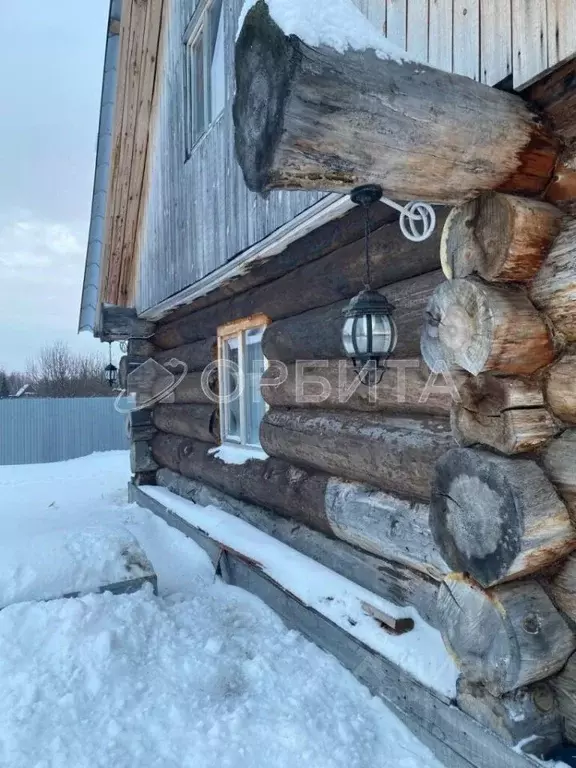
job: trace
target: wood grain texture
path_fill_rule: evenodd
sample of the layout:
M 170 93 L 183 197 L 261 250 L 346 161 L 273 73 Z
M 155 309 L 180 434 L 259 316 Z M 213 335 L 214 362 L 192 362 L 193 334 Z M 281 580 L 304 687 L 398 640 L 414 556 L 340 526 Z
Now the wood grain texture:
M 549 443 L 542 452 L 542 460 L 545 470 L 565 502 L 574 521 L 576 522 L 576 429 L 568 429 L 559 437 Z
M 558 609 L 570 619 L 574 626 L 576 626 L 576 554 L 572 553 L 561 565 L 555 574 L 545 580 L 542 581 L 542 585 Z
M 265 2 L 260 0 L 247 15 L 236 45 L 236 91 L 234 110 L 237 156 L 249 189 L 260 192 L 276 189 L 318 189 L 347 193 L 360 183 L 383 183 L 389 197 L 454 203 L 473 198 L 482 191 L 501 188 L 518 193 L 537 193 L 545 187 L 551 176 L 558 148 L 518 97 L 484 86 L 460 75 L 449 75 L 422 65 L 415 71 L 413 64 L 380 59 L 372 52 L 346 51 L 343 55 L 330 48 L 310 48 L 293 36 L 287 37 L 271 19 Z M 253 78 L 261 78 L 265 84 L 258 93 L 253 90 Z M 357 83 L 363 82 L 362 99 L 358 97 Z M 489 135 L 481 127 L 490 123 Z M 276 108 L 270 111 L 266 105 L 274 102 Z M 387 152 L 373 150 L 380 144 Z M 458 108 L 465 101 L 467 110 Z
M 153 420 L 156 427 L 164 432 L 184 437 L 188 437 L 208 443 L 218 443 L 220 439 L 220 433 L 218 411 L 213 404 L 159 404 L 153 409 Z
M 489 85 L 494 85 L 500 82 L 512 74 L 512 21 L 511 4 L 509 0 L 480 0 L 480 47 L 481 81 Z
M 458 664 L 466 681 L 483 684 L 492 695 L 498 696 L 535 682 L 545 679 L 562 668 L 576 646 L 576 637 L 537 582 L 527 581 L 498 586 L 486 592 L 473 581 L 458 574 L 452 574 L 446 577 L 438 592 L 438 615 L 444 642 Z
M 216 336 L 211 336 L 207 338 L 190 344 L 186 344 L 163 352 L 158 352 L 154 359 L 163 366 L 174 360 L 180 363 L 184 363 L 190 372 L 197 372 L 202 371 L 212 362 L 216 359 L 217 341 Z
M 547 370 L 544 384 L 547 404 L 556 417 L 569 424 L 576 424 L 576 350 L 567 350 L 564 355 Z
M 199 340 L 215 333 L 217 327 L 232 320 L 244 318 L 260 312 L 274 320 L 292 316 L 316 308 L 332 304 L 356 295 L 365 285 L 364 243 L 363 239 L 347 245 L 325 256 L 292 270 L 278 279 L 247 291 L 212 306 L 163 324 L 158 328 L 154 340 L 159 347 L 166 349 Z M 425 243 L 411 243 L 404 238 L 396 222 L 378 227 L 371 235 L 371 265 L 372 285 L 377 288 L 391 283 L 395 284 L 437 269 L 440 231 Z M 415 283 L 415 291 L 422 284 L 421 280 Z M 440 211 L 439 217 L 442 222 L 443 216 Z
M 563 215 L 557 208 L 544 202 L 490 192 L 452 210 L 444 226 L 441 244 L 441 264 L 447 279 L 460 278 L 475 274 L 490 282 L 527 281 L 536 275 L 562 225 Z
M 572 60 L 548 73 L 526 90 L 526 97 L 538 107 L 544 113 L 551 122 L 555 131 L 566 144 L 570 144 L 576 137 L 576 125 L 573 117 L 576 106 L 576 61 Z M 561 8 L 564 0 L 557 1 L 550 4 L 552 13 Z M 571 28 L 567 27 L 564 31 L 569 32 Z
M 480 80 L 480 0 L 454 0 L 454 27 L 453 31 L 454 39 L 453 64 L 453 71 L 466 76 L 474 80 Z
M 469 574 L 485 587 L 534 573 L 568 555 L 576 546 L 576 535 L 567 508 L 540 467 L 533 460 L 502 457 L 482 450 L 459 449 L 450 450 L 437 463 L 430 504 L 430 527 L 441 554 L 453 570 Z
M 342 338 L 343 317 L 342 312 L 349 302 L 343 301 L 274 322 L 266 329 L 262 344 L 264 354 L 268 360 L 289 363 L 299 360 L 314 360 L 341 359 L 343 355 Z M 419 331 L 423 324 L 424 311 L 435 289 L 444 280 L 440 269 L 423 275 L 388 286 L 382 291 L 395 307 L 394 318 L 398 328 L 398 342 L 391 359 L 396 360 L 419 357 Z
M 241 501 L 206 484 L 187 478 L 168 469 L 160 469 L 157 474 L 158 484 L 194 502 L 205 506 L 214 505 L 252 525 L 372 592 L 398 605 L 414 607 L 427 622 L 435 626 L 435 617 L 438 582 L 408 566 L 372 555 L 344 541 L 332 538 L 301 523 L 279 516 L 265 507 Z
M 422 356 L 431 370 L 442 371 L 458 366 L 475 375 L 485 371 L 493 371 L 504 374 L 529 374 L 552 362 L 555 356 L 554 344 L 545 321 L 521 288 L 510 286 L 502 287 L 485 283 L 477 278 L 472 277 L 445 282 L 437 287 L 426 308 L 426 320 L 421 337 Z
M 295 409 L 267 411 L 262 423 L 260 435 L 262 446 L 269 455 L 300 465 L 305 465 L 348 479 L 369 483 L 381 489 L 422 499 L 428 499 L 435 461 L 453 444 L 447 421 L 440 419 L 424 418 L 416 419 L 366 415 L 341 411 L 311 411 Z
M 518 90 L 525 87 L 548 67 L 548 35 L 546 14 L 547 10 L 545 2 L 525 2 L 525 0 L 512 0 L 514 51 L 513 71 L 514 75 L 514 88 Z
M 530 297 L 534 304 L 546 314 L 554 325 L 555 329 L 561 333 L 567 341 L 576 341 L 576 313 L 574 309 L 576 298 L 576 220 L 570 219 L 565 225 L 556 239 L 545 260 L 542 267 L 534 279 L 530 287 Z
M 573 655 L 558 676 L 551 681 L 557 699 L 559 710 L 563 723 L 565 739 L 569 742 L 576 745 L 576 657 Z

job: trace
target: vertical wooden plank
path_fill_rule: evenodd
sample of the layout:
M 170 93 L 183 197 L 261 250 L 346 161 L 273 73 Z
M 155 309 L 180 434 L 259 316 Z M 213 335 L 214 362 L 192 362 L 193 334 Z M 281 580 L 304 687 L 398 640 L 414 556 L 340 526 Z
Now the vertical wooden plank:
M 428 61 L 429 12 L 429 0 L 409 0 L 407 11 L 407 50 L 411 58 L 424 63 Z
M 548 37 L 546 0 L 512 0 L 513 74 L 514 88 L 519 89 L 525 86 L 548 67 Z
M 574 55 L 576 51 L 576 0 L 547 0 L 548 57 L 548 66 L 553 67 L 567 58 Z
M 387 0 L 386 9 L 386 24 L 385 33 L 387 38 L 394 44 L 406 51 L 407 37 L 406 33 L 407 29 L 407 0 Z
M 386 20 L 386 0 L 353 0 L 354 3 L 371 22 L 381 33 L 384 33 Z
M 429 0 L 429 47 L 428 61 L 430 65 L 448 72 L 452 71 L 453 55 L 453 0 Z
M 482 82 L 492 86 L 500 82 L 512 73 L 512 31 L 511 0 L 480 0 L 480 76 Z
M 454 20 L 453 33 L 454 37 L 453 50 L 453 71 L 476 80 L 480 80 L 480 21 L 479 0 L 454 0 Z

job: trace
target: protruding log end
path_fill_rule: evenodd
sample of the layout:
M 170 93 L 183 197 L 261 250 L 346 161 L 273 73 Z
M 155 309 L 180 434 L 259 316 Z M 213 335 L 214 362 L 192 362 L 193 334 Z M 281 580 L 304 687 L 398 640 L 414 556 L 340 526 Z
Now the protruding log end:
M 254 7 L 248 12 L 236 44 L 236 93 L 233 106 L 236 155 L 244 174 L 246 184 L 250 190 L 263 194 L 269 187 L 274 155 L 283 131 L 285 104 L 290 95 L 290 85 L 295 74 L 300 56 L 296 38 L 288 37 L 272 19 L 266 2 L 259 0 Z
M 492 286 L 475 277 L 449 281 L 438 286 L 428 303 L 425 322 L 421 335 L 421 349 L 423 358 L 432 371 L 441 372 L 457 366 L 475 375 L 485 371 L 495 371 L 510 374 L 529 374 L 552 362 L 555 354 L 553 342 L 545 322 L 521 288 Z
M 562 668 L 575 646 L 575 636 L 538 583 L 528 581 L 509 584 L 485 591 L 472 581 L 458 574 L 451 574 L 443 581 L 438 594 L 438 617 L 444 642 L 468 681 L 483 684 L 493 695 L 498 696 L 548 677 Z
M 441 554 L 453 570 L 469 574 L 485 587 L 539 571 L 572 551 L 576 542 L 568 511 L 544 473 L 534 461 L 497 456 L 485 451 L 465 449 L 452 449 L 437 463 L 430 504 L 430 527 Z

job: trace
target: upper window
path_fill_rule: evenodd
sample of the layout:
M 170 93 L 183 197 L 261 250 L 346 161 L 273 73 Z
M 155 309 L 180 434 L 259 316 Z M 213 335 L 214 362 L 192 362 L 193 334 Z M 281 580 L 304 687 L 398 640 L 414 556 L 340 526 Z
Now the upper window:
M 186 42 L 186 86 L 187 144 L 187 155 L 223 110 L 226 98 L 224 27 L 222 9 L 222 0 L 209 0 L 202 3 L 202 9 L 195 17 L 195 21 Z
M 257 448 L 260 446 L 259 435 L 260 423 L 264 415 L 266 408 L 261 392 L 260 384 L 266 365 L 261 343 L 268 318 L 262 315 L 252 317 L 218 328 L 218 348 L 220 399 L 220 417 L 222 442 Z

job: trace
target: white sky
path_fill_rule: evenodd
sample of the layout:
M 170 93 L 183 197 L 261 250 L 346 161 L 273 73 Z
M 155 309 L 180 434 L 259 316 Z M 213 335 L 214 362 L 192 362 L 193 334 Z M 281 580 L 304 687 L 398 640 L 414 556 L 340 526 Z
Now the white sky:
M 68 342 L 74 349 L 108 352 L 88 334 L 76 334 L 90 212 L 104 50 L 109 0 L 0 0 L 0 184 L 0 366 L 10 370 L 24 368 L 26 363 L 43 346 L 59 339 Z

